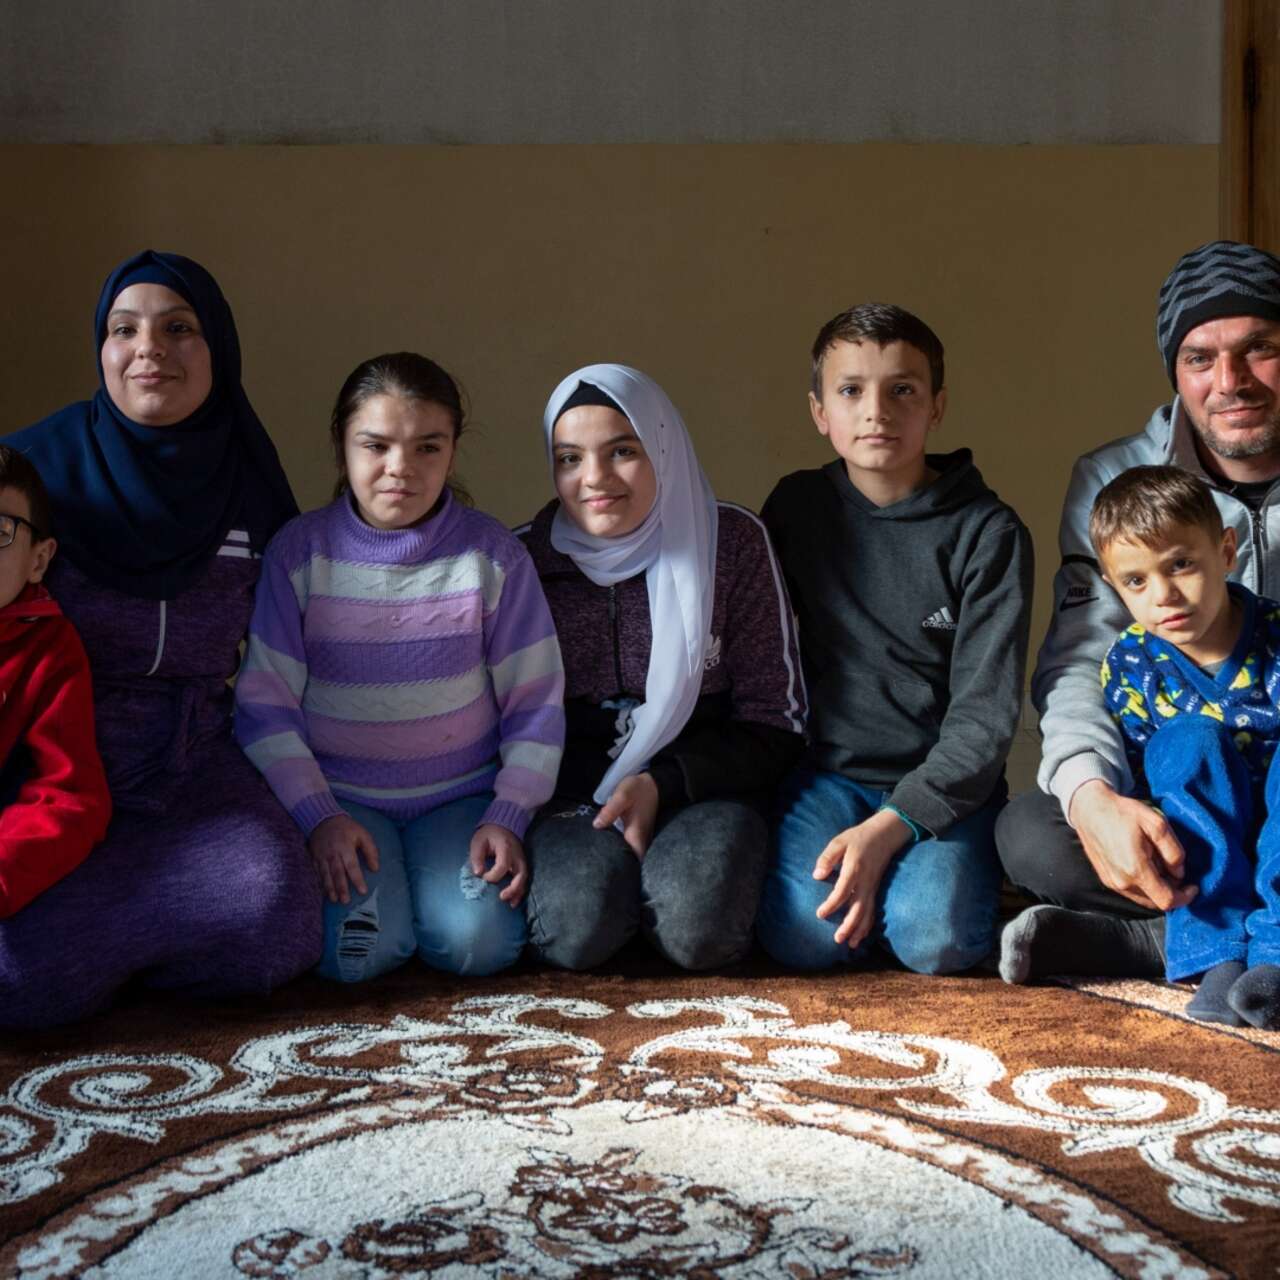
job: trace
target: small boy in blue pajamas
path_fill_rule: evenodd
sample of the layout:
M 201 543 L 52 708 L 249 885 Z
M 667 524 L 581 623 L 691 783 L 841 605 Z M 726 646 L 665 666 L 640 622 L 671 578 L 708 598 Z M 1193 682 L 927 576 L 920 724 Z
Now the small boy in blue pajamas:
M 1137 467 L 1121 474 L 1098 493 L 1090 518 L 1090 536 L 1107 582 L 1114 588 L 1136 621 L 1112 644 L 1100 671 L 1107 705 L 1123 734 L 1136 792 L 1155 800 L 1185 853 L 1184 882 L 1198 887 L 1196 897 L 1166 916 L 1166 971 L 1169 981 L 1202 977 L 1187 1013 L 1203 1021 L 1280 1029 L 1280 769 L 1272 767 L 1280 737 L 1280 605 L 1226 580 L 1236 560 L 1236 533 L 1224 525 L 1207 485 L 1189 473 L 1174 467 Z

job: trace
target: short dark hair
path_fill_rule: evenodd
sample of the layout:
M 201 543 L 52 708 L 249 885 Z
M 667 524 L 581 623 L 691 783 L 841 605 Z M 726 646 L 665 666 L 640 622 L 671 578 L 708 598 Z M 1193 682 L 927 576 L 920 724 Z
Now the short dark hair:
M 1134 541 L 1153 548 L 1167 541 L 1174 526 L 1183 525 L 1199 527 L 1215 538 L 1221 538 L 1224 528 L 1221 514 L 1208 487 L 1202 480 L 1181 468 L 1170 466 L 1141 466 L 1124 471 L 1103 487 L 1094 500 L 1089 522 L 1089 535 L 1095 551 L 1101 557 L 1116 540 Z
M 945 381 L 944 347 L 936 334 L 924 321 L 902 308 L 892 304 L 862 303 L 841 312 L 822 326 L 812 346 L 811 388 L 815 397 L 821 400 L 823 361 L 828 350 L 838 341 L 852 342 L 871 341 L 882 348 L 894 342 L 902 341 L 918 349 L 926 358 L 930 371 L 932 393 L 936 395 L 943 388 Z
M 49 496 L 36 466 L 22 453 L 6 445 L 0 445 L 0 487 L 9 487 L 24 495 L 28 503 L 30 524 L 34 526 L 36 539 L 45 539 L 53 535 Z
M 389 395 L 436 404 L 450 416 L 455 444 L 463 432 L 466 418 L 462 392 L 456 380 L 440 365 L 426 356 L 412 352 L 394 352 L 379 355 L 361 362 L 347 377 L 339 391 L 331 415 L 330 432 L 334 458 L 338 473 L 334 496 L 340 495 L 348 486 L 344 451 L 346 430 L 351 420 L 368 400 L 380 395 Z M 470 498 L 464 486 L 451 478 L 449 487 L 457 498 L 469 504 Z

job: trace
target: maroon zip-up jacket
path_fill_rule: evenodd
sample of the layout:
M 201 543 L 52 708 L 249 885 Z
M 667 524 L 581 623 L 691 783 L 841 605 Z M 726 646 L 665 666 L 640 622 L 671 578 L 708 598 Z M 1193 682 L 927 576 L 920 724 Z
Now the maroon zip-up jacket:
M 720 502 L 714 604 L 701 694 L 688 723 L 674 741 L 655 755 L 649 771 L 657 782 L 662 809 L 719 797 L 756 797 L 772 788 L 801 754 L 807 706 L 791 609 L 782 575 L 761 520 L 743 508 Z M 588 802 L 608 768 L 631 707 L 643 700 L 652 639 L 646 582 L 643 573 L 612 587 L 597 586 L 550 543 L 551 522 L 559 502 L 552 501 L 520 533 L 532 557 L 557 628 L 565 667 L 567 739 L 557 786 L 557 796 Z

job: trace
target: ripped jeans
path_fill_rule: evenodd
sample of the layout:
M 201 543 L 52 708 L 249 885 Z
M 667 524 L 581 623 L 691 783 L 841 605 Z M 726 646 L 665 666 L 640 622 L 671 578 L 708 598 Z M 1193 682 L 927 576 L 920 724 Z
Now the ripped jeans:
M 507 881 L 489 885 L 471 873 L 468 857 L 471 836 L 493 797 L 490 793 L 458 799 L 403 825 L 368 807 L 342 800 L 343 808 L 372 835 L 379 849 L 379 871 L 361 866 L 369 892 L 359 896 L 352 886 L 350 903 L 324 903 L 324 951 L 317 973 L 341 982 L 361 982 L 400 966 L 417 952 L 430 967 L 461 975 L 486 975 L 507 968 L 519 958 L 528 934 L 523 903 L 513 909 L 497 896 Z

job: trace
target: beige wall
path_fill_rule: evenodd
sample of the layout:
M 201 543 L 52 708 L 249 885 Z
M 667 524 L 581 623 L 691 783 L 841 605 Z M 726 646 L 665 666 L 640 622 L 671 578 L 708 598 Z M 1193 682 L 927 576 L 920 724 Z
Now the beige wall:
M 480 505 L 512 523 L 532 513 L 548 496 L 538 425 L 547 392 L 575 365 L 604 359 L 633 363 L 657 378 L 683 411 L 718 494 L 758 507 L 780 473 L 827 459 L 805 409 L 808 346 L 820 322 L 856 299 L 894 300 L 925 316 L 947 344 L 951 407 L 937 446 L 971 445 L 989 482 L 1024 515 L 1040 556 L 1035 641 L 1046 623 L 1059 507 L 1072 459 L 1085 448 L 1139 428 L 1168 393 L 1152 337 L 1155 290 L 1178 253 L 1216 235 L 1217 157 L 1214 147 L 987 147 L 867 144 L 861 145 L 465 147 L 0 147 L 8 194 L 0 213 L 0 273 L 8 303 L 0 314 L 0 428 L 16 428 L 93 389 L 90 322 L 98 285 L 115 261 L 144 246 L 183 251 L 211 267 L 234 306 L 245 352 L 245 385 L 278 444 L 303 506 L 322 502 L 331 482 L 325 439 L 328 408 L 341 379 L 358 360 L 387 348 L 416 348 L 435 356 L 469 388 L 475 413 L 461 468 Z

